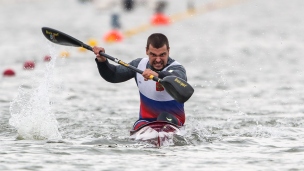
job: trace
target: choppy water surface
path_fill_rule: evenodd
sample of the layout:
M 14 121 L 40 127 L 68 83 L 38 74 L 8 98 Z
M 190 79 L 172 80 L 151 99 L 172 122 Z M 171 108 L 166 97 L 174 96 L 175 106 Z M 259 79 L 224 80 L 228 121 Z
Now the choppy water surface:
M 77 1 L 68 0 L 64 1 L 32 1 L 23 2 L 15 1 L 0 1 L 0 25 L 1 37 L 0 56 L 1 60 L 0 67 L 1 72 L 8 68 L 16 70 L 16 77 L 0 77 L 0 170 L 191 170 L 303 170 L 304 148 L 303 144 L 304 98 L 303 56 L 304 28 L 303 11 L 304 1 L 298 0 L 291 1 L 277 0 L 255 0 L 240 2 L 225 8 L 211 10 L 164 27 L 151 28 L 144 32 L 135 35 L 117 44 L 108 44 L 102 41 L 102 37 L 110 28 L 109 22 L 111 11 L 99 8 L 91 4 L 82 4 Z M 130 140 L 129 131 L 138 116 L 139 97 L 134 80 L 118 84 L 110 84 L 100 78 L 92 52 L 80 52 L 77 48 L 60 46 L 52 44 L 45 39 L 40 30 L 43 26 L 52 27 L 67 33 L 85 42 L 90 38 L 96 38 L 99 44 L 105 47 L 107 53 L 128 62 L 139 57 L 145 57 L 145 45 L 147 36 L 154 32 L 163 32 L 169 37 L 171 49 L 171 56 L 187 67 L 188 81 L 195 87 L 195 95 L 185 104 L 187 117 L 183 138 L 177 138 L 167 145 L 159 149 L 147 144 Z M 153 10 L 140 6 L 130 13 L 123 12 L 122 23 L 124 31 L 146 23 Z M 187 2 L 169 3 L 167 15 L 185 11 Z M 23 70 L 23 61 L 34 60 L 36 65 L 33 71 Z M 43 62 L 43 57 L 49 53 L 54 59 L 50 62 Z M 70 51 L 70 57 L 62 58 L 59 54 L 64 50 Z M 198 7 L 212 1 L 194 1 Z

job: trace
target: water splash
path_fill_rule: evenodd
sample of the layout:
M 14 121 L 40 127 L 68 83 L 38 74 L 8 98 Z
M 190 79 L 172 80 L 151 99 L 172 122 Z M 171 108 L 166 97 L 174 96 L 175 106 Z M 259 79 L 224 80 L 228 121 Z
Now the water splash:
M 184 137 L 187 142 L 187 144 L 198 145 L 202 143 L 217 141 L 222 139 L 222 135 L 220 134 L 218 130 L 222 128 L 211 127 L 204 124 L 202 123 L 205 123 L 201 120 L 198 120 L 195 118 L 190 117 L 187 119 L 186 132 L 184 136 Z
M 54 71 L 56 58 L 55 52 L 51 52 L 52 60 L 48 63 L 46 65 L 45 69 L 42 73 L 43 77 L 39 78 L 38 76 L 33 78 L 29 78 L 31 81 L 30 86 L 23 85 L 19 87 L 18 94 L 16 98 L 11 102 L 10 107 L 10 111 L 11 117 L 8 123 L 17 129 L 18 135 L 17 139 L 33 139 L 38 140 L 49 139 L 61 139 L 62 137 L 58 130 L 58 124 L 54 114 L 51 109 L 50 98 L 50 92 L 53 86 Z

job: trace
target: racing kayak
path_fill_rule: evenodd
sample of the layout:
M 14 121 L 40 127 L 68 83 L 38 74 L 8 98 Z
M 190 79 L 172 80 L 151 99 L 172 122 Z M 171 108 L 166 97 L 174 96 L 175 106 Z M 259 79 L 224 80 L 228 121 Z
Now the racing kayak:
M 160 147 L 168 143 L 172 140 L 174 135 L 181 135 L 181 130 L 179 129 L 183 126 L 179 126 L 170 122 L 164 121 L 154 121 L 141 126 L 138 129 L 130 131 L 130 139 L 142 141 L 147 142 L 151 144 L 153 144 L 158 147 Z

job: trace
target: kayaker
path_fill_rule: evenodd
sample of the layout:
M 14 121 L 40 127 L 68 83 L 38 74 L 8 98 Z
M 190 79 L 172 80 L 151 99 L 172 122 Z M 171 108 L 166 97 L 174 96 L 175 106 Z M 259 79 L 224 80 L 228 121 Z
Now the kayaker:
M 110 64 L 106 58 L 99 55 L 100 50 L 105 53 L 105 49 L 102 47 L 93 47 L 93 50 L 96 55 L 96 61 L 99 72 L 103 79 L 112 83 L 119 83 L 135 78 L 140 94 L 140 102 L 139 119 L 134 123 L 133 128 L 135 130 L 146 123 L 166 118 L 168 122 L 172 122 L 180 126 L 184 125 L 185 119 L 184 104 L 176 101 L 165 91 L 162 85 L 149 79 L 149 75 L 153 75 L 162 78 L 172 75 L 177 76 L 187 81 L 186 70 L 180 63 L 169 57 L 170 48 L 168 39 L 164 34 L 158 33 L 154 33 L 149 36 L 147 40 L 146 50 L 147 58 L 138 58 L 130 62 L 129 64 L 143 71 L 142 74 L 137 73 L 121 65 L 116 65 Z

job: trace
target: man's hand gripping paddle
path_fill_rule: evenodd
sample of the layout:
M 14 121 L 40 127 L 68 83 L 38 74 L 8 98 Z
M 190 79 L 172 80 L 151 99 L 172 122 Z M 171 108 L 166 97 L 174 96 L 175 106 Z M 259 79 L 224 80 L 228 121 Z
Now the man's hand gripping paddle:
M 183 103 L 187 101 L 192 95 L 194 91 L 194 90 L 191 85 L 190 85 L 184 80 L 178 77 L 174 76 L 168 76 L 162 79 L 159 78 L 152 75 L 151 74 L 150 79 L 160 83 L 171 96 L 177 101 L 181 103 Z M 88 50 L 93 51 L 91 47 L 76 39 L 64 33 L 54 29 L 46 27 L 42 27 L 42 31 L 45 37 L 52 42 L 58 44 L 67 46 L 82 47 Z M 105 57 L 110 60 L 115 62 L 128 68 L 138 73 L 142 74 L 144 72 L 120 60 L 102 52 L 99 52 L 100 55 Z

